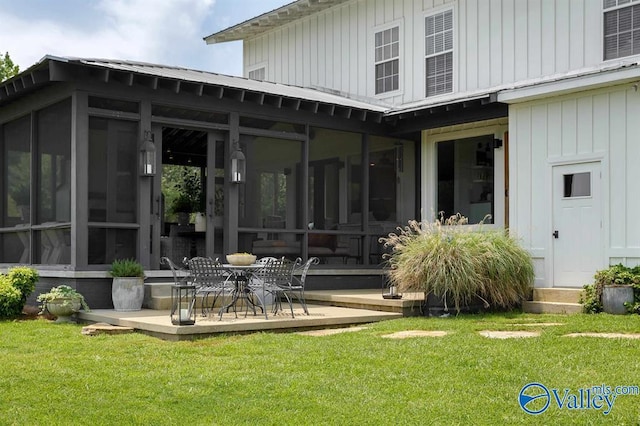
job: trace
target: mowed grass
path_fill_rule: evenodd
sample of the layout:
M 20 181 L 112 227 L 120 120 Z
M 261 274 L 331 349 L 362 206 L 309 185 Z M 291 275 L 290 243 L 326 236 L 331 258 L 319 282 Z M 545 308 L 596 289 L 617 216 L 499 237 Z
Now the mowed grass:
M 518 394 L 526 383 L 539 382 L 550 388 L 572 390 L 599 385 L 640 385 L 640 340 L 562 337 L 572 332 L 607 332 L 640 333 L 640 316 L 580 315 L 563 316 L 531 315 L 517 313 L 433 318 L 407 318 L 368 325 L 365 330 L 319 337 L 288 333 L 263 333 L 219 336 L 194 341 L 168 342 L 141 334 L 90 337 L 81 335 L 81 325 L 56 324 L 43 320 L 0 322 L 0 425 L 114 425 L 239 424 L 298 425 L 396 425 L 599 424 L 636 425 L 640 423 L 640 396 L 619 396 L 609 416 L 598 410 L 567 410 L 553 406 L 538 416 L 527 415 L 518 405 Z M 541 337 L 501 340 L 484 338 L 477 333 L 482 330 L 540 330 Z M 441 330 L 449 332 L 445 337 L 396 339 L 382 338 L 386 334 L 407 330 Z M 560 322 L 559 326 L 531 326 L 522 324 Z

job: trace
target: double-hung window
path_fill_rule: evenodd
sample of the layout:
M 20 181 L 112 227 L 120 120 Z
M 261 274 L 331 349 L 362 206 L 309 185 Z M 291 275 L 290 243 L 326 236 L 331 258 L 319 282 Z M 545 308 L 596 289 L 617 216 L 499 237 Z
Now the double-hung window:
M 426 68 L 426 97 L 427 97 L 453 92 L 453 10 L 448 10 L 437 14 L 425 17 L 425 46 Z
M 391 28 L 375 33 L 375 93 L 380 94 L 397 90 L 399 89 L 399 26 Z
M 636 0 L 603 0 L 604 20 L 604 60 L 608 60 L 623 57 L 640 54 L 640 1 Z

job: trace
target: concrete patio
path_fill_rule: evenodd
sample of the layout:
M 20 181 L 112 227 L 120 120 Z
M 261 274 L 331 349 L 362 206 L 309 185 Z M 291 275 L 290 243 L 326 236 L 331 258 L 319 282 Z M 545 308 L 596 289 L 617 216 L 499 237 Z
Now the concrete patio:
M 294 305 L 295 318 L 292 318 L 288 307 L 276 315 L 270 315 L 267 320 L 261 313 L 255 316 L 250 311 L 245 317 L 245 311 L 239 309 L 236 317 L 233 311 L 224 314 L 221 321 L 216 314 L 209 317 L 197 316 L 195 325 L 185 326 L 176 326 L 171 323 L 169 310 L 159 310 L 147 309 L 131 312 L 119 312 L 108 309 L 101 309 L 79 313 L 79 319 L 84 322 L 95 323 L 103 322 L 117 326 L 131 327 L 141 332 L 168 340 L 178 340 L 191 339 L 223 333 L 244 333 L 260 331 L 286 331 L 341 327 L 399 318 L 416 313 L 420 305 L 420 298 L 416 295 L 406 295 L 400 300 L 384 300 L 378 290 L 333 290 L 331 291 L 311 291 L 306 293 L 308 305 L 309 315 L 305 315 L 299 305 Z

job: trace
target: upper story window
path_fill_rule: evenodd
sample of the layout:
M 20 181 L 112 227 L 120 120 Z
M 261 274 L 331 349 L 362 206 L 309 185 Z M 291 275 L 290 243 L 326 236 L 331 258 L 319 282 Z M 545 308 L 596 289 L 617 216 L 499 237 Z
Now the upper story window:
M 448 10 L 437 14 L 425 17 L 425 45 L 426 67 L 426 97 L 452 92 L 453 90 L 453 10 Z
M 604 60 L 606 60 L 640 54 L 640 1 L 636 0 L 604 0 Z
M 399 26 L 391 28 L 375 33 L 375 93 L 379 94 L 394 91 L 399 89 Z
M 255 80 L 264 81 L 266 76 L 266 67 L 262 67 L 248 71 L 248 78 L 251 79 Z

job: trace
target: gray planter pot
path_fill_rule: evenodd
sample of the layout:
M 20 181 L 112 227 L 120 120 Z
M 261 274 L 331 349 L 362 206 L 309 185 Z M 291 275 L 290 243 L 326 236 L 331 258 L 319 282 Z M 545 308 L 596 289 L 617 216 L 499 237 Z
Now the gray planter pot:
M 629 285 L 607 285 L 603 287 L 602 298 L 603 309 L 605 313 L 616 314 L 626 314 L 627 311 L 624 305 L 625 302 L 634 303 L 634 298 L 633 287 Z
M 136 277 L 114 277 L 112 285 L 112 299 L 115 311 L 136 311 L 141 310 L 144 297 L 144 278 Z

